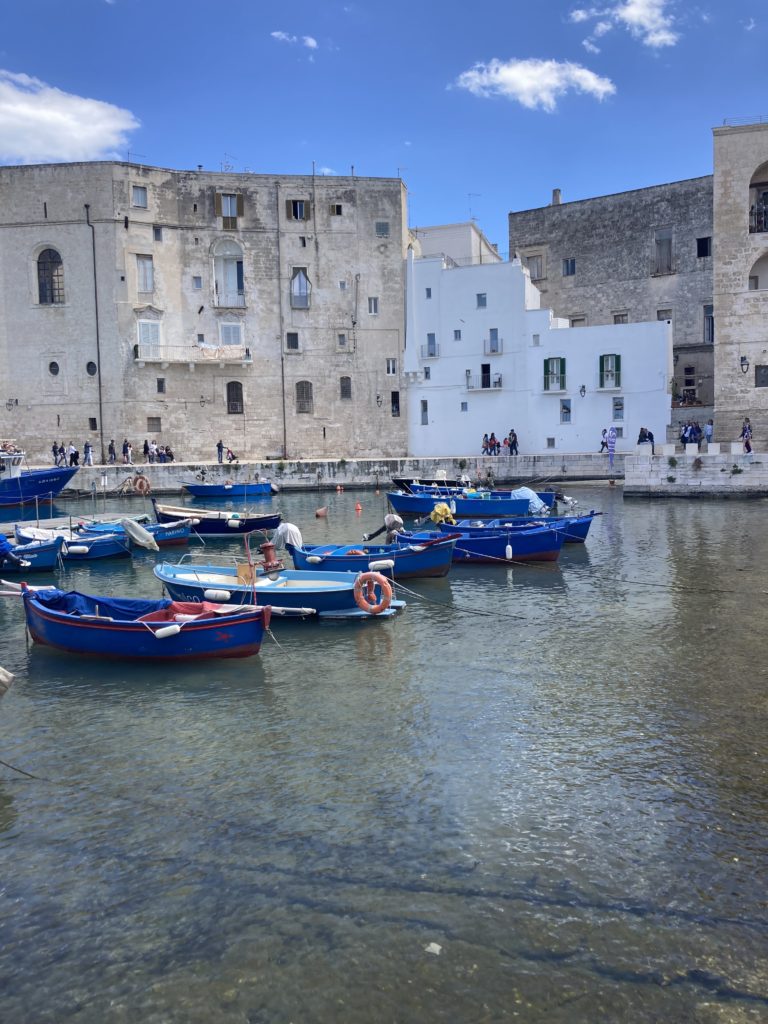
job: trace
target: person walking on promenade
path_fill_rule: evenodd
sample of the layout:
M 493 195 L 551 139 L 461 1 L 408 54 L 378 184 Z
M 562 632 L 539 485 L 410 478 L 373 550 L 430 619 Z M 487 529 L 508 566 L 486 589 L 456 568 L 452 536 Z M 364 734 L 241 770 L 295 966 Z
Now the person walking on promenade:
M 150 451 L 150 447 L 148 439 L 145 439 L 143 446 L 143 450 L 144 462 L 147 463 L 151 460 L 149 460 Z
M 512 455 L 517 456 L 518 454 L 518 437 L 514 429 L 510 429 L 508 437 L 509 443 L 509 455 L 512 456 Z
M 59 450 L 58 442 L 54 441 L 52 445 L 51 449 L 53 460 L 53 465 L 56 466 L 58 465 L 58 448 Z
M 748 417 L 744 419 L 740 437 L 743 443 L 744 452 L 747 454 L 752 454 L 752 446 L 751 442 L 752 438 L 752 430 L 749 418 Z
M 116 460 L 116 453 L 115 442 L 112 438 L 109 443 L 108 450 L 108 463 L 111 465 L 115 464 Z
M 704 437 L 708 447 L 712 443 L 713 435 L 713 419 L 708 420 L 703 429 L 704 433 Z
M 89 466 L 93 466 L 93 447 L 90 441 L 86 440 L 84 444 L 84 465 Z
M 224 447 L 222 439 L 219 440 L 216 446 L 217 454 L 217 460 L 220 465 L 223 461 Z
M 607 441 L 608 434 L 608 430 L 605 428 L 603 428 L 602 433 L 600 444 L 600 448 L 599 453 L 601 454 L 608 449 L 608 439 Z
M 66 467 L 67 463 L 66 451 L 62 441 L 58 449 L 58 456 L 57 467 Z

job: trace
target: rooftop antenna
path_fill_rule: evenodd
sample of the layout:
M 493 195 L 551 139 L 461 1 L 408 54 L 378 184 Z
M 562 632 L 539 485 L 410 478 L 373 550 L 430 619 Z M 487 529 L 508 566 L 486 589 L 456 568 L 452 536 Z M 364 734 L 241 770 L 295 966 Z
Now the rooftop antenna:
M 131 162 L 131 152 L 129 148 L 126 154 L 126 162 L 130 164 Z M 144 157 L 147 155 L 140 153 L 134 151 L 133 156 Z
M 468 198 L 469 202 L 469 217 L 472 222 L 476 219 L 473 215 L 472 210 L 472 198 L 478 198 L 482 196 L 482 194 L 474 193 L 467 193 Z
M 238 159 L 230 154 L 224 153 L 224 157 L 221 163 L 221 172 L 230 172 L 234 171 L 234 164 L 232 161 Z
M 402 173 L 400 173 L 408 168 L 405 166 L 400 167 L 399 165 L 397 168 L 397 176 L 400 180 L 402 177 Z

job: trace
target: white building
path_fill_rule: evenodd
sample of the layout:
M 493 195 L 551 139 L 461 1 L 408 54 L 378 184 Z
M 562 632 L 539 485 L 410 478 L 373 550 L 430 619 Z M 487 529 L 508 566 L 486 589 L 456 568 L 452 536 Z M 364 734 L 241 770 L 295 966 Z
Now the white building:
M 408 380 L 408 450 L 412 456 L 479 455 L 483 434 L 493 431 L 500 440 L 513 428 L 518 435 L 521 455 L 553 450 L 569 453 L 598 451 L 602 429 L 613 425 L 618 433 L 618 451 L 633 451 L 641 426 L 649 428 L 661 443 L 670 420 L 670 382 L 673 374 L 671 326 L 665 321 L 572 328 L 540 306 L 540 294 L 519 260 L 461 267 L 448 257 L 417 258 L 410 252 L 407 267 L 407 319 L 404 370 Z

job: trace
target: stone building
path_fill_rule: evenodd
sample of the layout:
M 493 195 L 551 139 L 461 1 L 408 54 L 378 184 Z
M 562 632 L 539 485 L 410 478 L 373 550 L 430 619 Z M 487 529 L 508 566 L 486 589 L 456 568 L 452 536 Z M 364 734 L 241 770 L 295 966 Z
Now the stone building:
M 500 441 L 514 428 L 522 455 L 554 451 L 565 453 L 599 452 L 602 428 L 615 427 L 619 452 L 634 451 L 641 426 L 648 428 L 662 442 L 670 419 L 669 377 L 672 371 L 671 331 L 668 322 L 641 322 L 572 328 L 541 305 L 541 295 L 520 260 L 461 266 L 449 255 L 418 258 L 409 253 L 407 277 L 407 342 L 404 367 L 407 378 L 409 453 L 414 456 L 480 456 L 482 435 L 494 431 Z
M 575 327 L 663 320 L 672 321 L 674 361 L 671 388 L 676 400 L 712 406 L 715 327 L 713 289 L 713 187 L 711 175 L 579 201 L 561 203 L 560 190 L 555 188 L 550 206 L 509 214 L 510 254 L 520 253 L 542 295 L 542 302 Z
M 182 171 L 115 162 L 0 167 L 0 432 L 0 436 L 16 438 L 34 456 L 47 456 L 53 439 L 93 444 L 98 458 L 111 439 L 129 438 L 139 451 L 145 438 L 170 445 L 181 459 L 213 458 L 219 437 L 242 458 L 404 455 L 406 450 L 406 418 L 401 416 L 401 369 L 404 338 L 404 257 L 409 240 L 404 186 L 399 179 L 265 175 Z
M 717 343 L 715 347 L 716 397 L 715 416 L 724 438 L 736 439 L 739 435 L 744 415 L 751 418 L 756 436 L 763 447 L 768 436 L 768 123 L 728 124 L 714 130 L 714 227 L 716 250 L 714 277 L 714 299 L 717 321 Z

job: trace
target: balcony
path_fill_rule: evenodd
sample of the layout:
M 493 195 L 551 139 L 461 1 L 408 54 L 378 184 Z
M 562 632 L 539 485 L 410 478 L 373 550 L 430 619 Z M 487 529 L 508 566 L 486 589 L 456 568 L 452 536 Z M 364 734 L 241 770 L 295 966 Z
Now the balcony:
M 429 359 L 438 358 L 440 353 L 440 347 L 438 343 L 429 344 L 420 346 L 420 353 L 421 359 Z
M 245 296 L 243 291 L 217 291 L 214 300 L 214 306 L 217 308 L 245 308 Z
M 492 338 L 483 340 L 483 347 L 484 355 L 500 355 L 503 351 L 503 339 L 499 338 Z
M 601 375 L 599 382 L 599 390 L 615 390 L 621 388 L 621 371 L 616 371 L 612 372 L 606 371 Z
M 492 373 L 494 374 L 466 375 L 466 386 L 467 390 L 491 390 L 502 389 L 502 373 Z
M 252 363 L 250 348 L 241 345 L 205 346 L 166 346 L 140 343 L 134 345 L 134 362 L 141 366 L 148 364 L 159 364 L 164 367 L 174 364 L 188 364 L 191 370 L 197 365 L 207 363 L 221 366 L 230 365 L 248 365 Z

